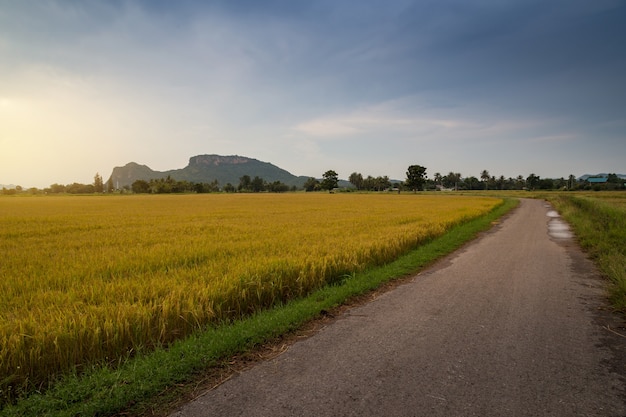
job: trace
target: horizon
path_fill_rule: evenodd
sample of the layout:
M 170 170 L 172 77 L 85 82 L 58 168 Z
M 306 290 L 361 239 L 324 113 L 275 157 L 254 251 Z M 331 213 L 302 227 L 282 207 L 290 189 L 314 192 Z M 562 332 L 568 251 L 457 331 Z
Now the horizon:
M 626 175 L 618 172 L 598 172 L 596 173 L 586 173 L 578 175 L 572 173 L 565 176 L 553 177 L 547 177 L 536 173 L 530 173 L 526 175 L 521 174 L 525 181 L 531 174 L 534 174 L 543 179 L 566 179 L 573 174 L 578 181 L 585 177 L 589 177 L 606 176 L 610 174 L 614 174 L 620 177 L 626 178 Z M 6 184 L 0 183 L 0 189 L 13 189 L 19 186 L 26 190 L 33 188 L 42 190 L 55 184 L 64 185 L 70 185 L 75 183 L 84 184 L 90 184 L 93 182 L 86 182 L 72 181 L 68 183 L 52 182 L 44 186 L 39 187 L 35 186 L 24 186 L 20 184 L 10 183 Z M 149 165 L 133 161 L 120 165 L 112 167 L 110 175 L 103 175 L 100 173 L 94 173 L 94 178 L 96 174 L 100 175 L 105 182 L 109 179 L 113 172 L 117 168 L 123 168 L 131 164 L 136 164 L 140 166 L 146 166 L 156 172 L 160 172 L 164 173 L 170 171 L 185 168 L 188 164 L 184 167 L 172 168 L 161 171 L 152 169 Z M 274 164 L 270 161 L 263 161 L 256 158 L 243 155 L 198 154 L 190 157 L 189 159 L 199 156 L 239 157 L 271 164 L 282 169 L 282 167 Z M 429 173 L 427 166 L 426 176 L 428 180 L 433 180 L 433 176 L 438 173 L 444 176 L 451 172 L 455 171 Z M 387 176 L 390 181 L 394 182 L 406 180 L 406 175 L 402 178 L 395 178 L 384 174 L 371 177 L 382 177 Z M 480 174 L 476 174 L 466 175 L 460 172 L 462 180 L 471 177 L 480 178 Z M 349 182 L 348 177 L 356 171 L 352 171 L 343 178 L 339 175 L 339 180 Z M 491 177 L 499 178 L 502 175 L 492 173 L 487 169 Z M 299 177 L 308 177 L 291 172 L 287 170 L 290 174 Z M 323 172 L 312 178 L 321 179 Z M 357 172 L 366 178 L 369 174 Z M 512 176 L 506 177 L 506 179 L 517 178 Z
M 104 176 L 126 159 L 161 171 L 185 166 L 190 154 L 253 155 L 299 176 L 317 177 L 331 168 L 345 178 L 352 172 L 401 179 L 409 165 L 427 166 L 429 174 L 459 172 L 465 176 L 479 176 L 483 169 L 495 176 L 558 178 L 595 172 L 626 173 L 626 3 L 619 0 L 570 0 L 490 2 L 483 0 L 365 0 L 356 4 L 319 0 L 313 2 L 228 0 L 172 2 L 145 0 L 118 2 L 57 0 L 0 2 L 0 183 L 42 188 L 52 184 L 89 183 L 97 172 Z

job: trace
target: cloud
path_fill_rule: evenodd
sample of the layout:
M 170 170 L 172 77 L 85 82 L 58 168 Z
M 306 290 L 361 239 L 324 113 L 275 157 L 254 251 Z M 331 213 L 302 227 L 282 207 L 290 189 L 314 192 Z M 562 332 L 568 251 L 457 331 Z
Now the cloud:
M 484 136 L 510 135 L 516 132 L 526 131 L 551 122 L 547 120 L 528 120 L 508 118 L 495 109 L 478 109 L 479 105 L 468 108 L 461 104 L 445 107 L 432 105 L 419 97 L 406 97 L 401 99 L 394 100 L 343 113 L 334 113 L 303 121 L 293 126 L 292 130 L 312 139 L 327 140 L 345 140 L 351 138 L 385 134 L 388 138 L 406 138 L 414 140 L 418 137 L 422 140 L 452 138 L 466 138 Z
M 567 163 L 582 166 L 591 158 L 620 162 L 624 132 L 626 59 L 624 52 L 626 6 L 619 0 L 532 2 L 495 2 L 491 0 L 391 1 L 365 0 L 357 5 L 335 1 L 303 2 L 201 2 L 186 0 L 175 2 L 141 0 L 101 2 L 93 0 L 74 2 L 49 0 L 44 2 L 9 2 L 0 11 L 0 180 L 23 184 L 37 153 L 38 187 L 52 181 L 90 180 L 94 173 L 133 160 L 161 169 L 183 166 L 190 155 L 201 153 L 242 154 L 279 164 L 298 174 L 318 175 L 327 168 L 353 167 L 368 174 L 402 176 L 407 163 L 418 162 L 436 169 L 475 172 L 480 168 L 522 170 L 522 164 L 568 155 Z M 78 154 L 81 162 L 68 162 Z M 385 169 L 401 167 L 395 174 Z

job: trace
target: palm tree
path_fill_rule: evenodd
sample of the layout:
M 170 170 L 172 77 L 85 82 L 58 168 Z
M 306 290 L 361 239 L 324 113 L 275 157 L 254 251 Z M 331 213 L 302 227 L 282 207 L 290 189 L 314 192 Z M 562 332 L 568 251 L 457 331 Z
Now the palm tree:
M 434 174 L 434 178 L 435 184 L 442 185 L 442 177 L 441 173 L 438 172 Z
M 568 189 L 572 190 L 573 189 L 576 182 L 576 178 L 572 173 L 570 176 L 569 174 L 568 185 Z
M 488 182 L 490 178 L 489 172 L 487 170 L 483 170 L 480 176 L 485 185 L 485 190 L 487 189 L 488 183 Z
M 454 186 L 455 191 L 458 191 L 458 183 L 460 182 L 461 178 L 461 174 L 459 173 L 450 172 L 445 178 L 445 182 L 446 181 L 448 185 L 446 186 Z

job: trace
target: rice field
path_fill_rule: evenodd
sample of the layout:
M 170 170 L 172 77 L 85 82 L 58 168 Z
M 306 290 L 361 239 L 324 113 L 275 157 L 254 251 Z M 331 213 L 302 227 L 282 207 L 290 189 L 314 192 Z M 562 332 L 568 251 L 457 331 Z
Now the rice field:
M 448 230 L 452 226 L 485 213 L 501 203 L 501 199 L 485 197 L 381 194 L 355 194 L 289 193 L 285 194 L 235 194 L 30 197 L 2 197 L 0 205 L 0 399 L 43 387 L 54 377 L 98 363 L 116 363 L 137 352 L 164 345 L 204 327 L 235 319 L 305 294 L 361 270 L 388 262 Z

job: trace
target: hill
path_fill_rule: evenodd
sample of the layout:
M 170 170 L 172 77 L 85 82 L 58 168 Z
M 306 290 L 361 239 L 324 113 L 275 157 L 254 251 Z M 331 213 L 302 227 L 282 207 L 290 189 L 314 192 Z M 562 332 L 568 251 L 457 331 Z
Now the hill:
M 247 175 L 253 178 L 257 176 L 268 182 L 279 181 L 290 186 L 302 187 L 308 177 L 294 175 L 270 163 L 242 156 L 198 155 L 190 158 L 187 166 L 183 168 L 165 171 L 155 171 L 147 166 L 131 162 L 122 167 L 115 167 L 110 177 L 117 189 L 130 185 L 137 180 L 147 180 L 169 177 L 178 181 L 187 181 L 195 183 L 209 183 L 216 180 L 221 187 L 229 183 L 235 186 L 239 184 L 241 176 Z

